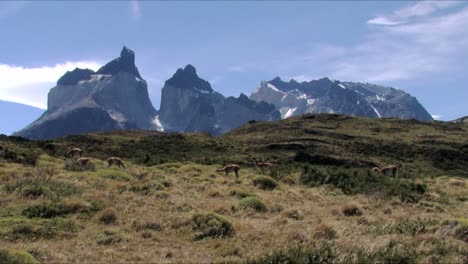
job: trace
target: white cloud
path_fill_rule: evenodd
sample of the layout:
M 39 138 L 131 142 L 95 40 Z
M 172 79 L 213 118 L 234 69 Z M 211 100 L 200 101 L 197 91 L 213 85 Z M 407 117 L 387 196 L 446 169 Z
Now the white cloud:
M 131 17 L 133 20 L 138 21 L 141 19 L 142 15 L 142 13 L 139 1 L 137 0 L 131 0 L 129 3 L 129 9 Z
M 434 120 L 441 120 L 442 119 L 442 115 L 433 114 L 435 115 L 431 115 Z
M 411 19 L 427 16 L 432 14 L 438 11 L 443 9 L 452 7 L 462 3 L 459 1 L 419 1 L 412 4 L 408 4 L 396 10 L 392 13 L 387 15 L 383 15 L 377 16 L 367 21 L 368 24 L 377 25 L 383 25 L 387 26 L 392 25 L 397 25 L 407 23 Z
M 468 60 L 468 14 L 468 8 L 465 3 L 440 14 L 418 8 L 411 15 L 409 11 L 404 16 L 419 16 L 416 20 L 410 19 L 405 23 L 388 26 L 373 26 L 360 42 L 352 46 L 344 46 L 324 44 L 315 44 L 308 48 L 309 52 L 300 52 L 286 54 L 277 60 L 269 62 L 270 70 L 289 76 L 312 74 L 316 76 L 328 76 L 334 79 L 390 84 L 397 81 L 414 80 L 427 80 L 439 75 L 450 74 L 461 71 Z
M 70 71 L 76 68 L 88 68 L 94 70 L 96 70 L 102 65 L 96 62 L 65 62 L 65 63 L 52 66 L 47 66 L 35 68 L 26 68 L 18 66 L 4 64 L 0 64 L 0 93 L 0 100 L 10 101 L 25 104 L 44 109 L 47 107 L 47 95 L 49 90 L 55 85 L 57 80 L 68 71 Z

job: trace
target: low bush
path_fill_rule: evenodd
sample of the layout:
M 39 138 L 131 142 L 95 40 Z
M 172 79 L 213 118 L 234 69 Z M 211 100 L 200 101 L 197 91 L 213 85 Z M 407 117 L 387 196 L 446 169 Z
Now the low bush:
M 42 194 L 49 198 L 55 198 L 59 196 L 69 196 L 77 193 L 81 190 L 75 185 L 70 183 L 56 180 L 47 180 L 43 178 L 37 177 L 31 178 L 22 178 L 15 181 L 6 183 L 3 188 L 8 194 L 15 191 L 20 195 L 24 197 L 28 195 L 31 195 L 35 197 L 38 197 Z M 22 189 L 26 189 L 24 193 Z
M 123 236 L 118 232 L 114 230 L 105 230 L 102 235 L 99 236 L 97 240 L 97 244 L 99 245 L 103 245 L 108 246 L 106 245 L 111 245 L 119 243 L 123 241 Z
M 241 199 L 248 197 L 256 197 L 256 195 L 246 191 L 238 189 L 234 189 L 236 190 L 231 190 L 229 194 L 232 196 L 235 196 L 236 198 Z
M 283 214 L 285 217 L 290 218 L 296 220 L 300 220 L 304 218 L 304 217 L 303 213 L 299 210 L 295 209 L 291 209 L 284 211 Z
M 244 198 L 239 201 L 239 206 L 244 209 L 249 208 L 253 209 L 258 212 L 266 212 L 267 210 L 267 208 L 265 204 L 257 197 L 247 197 L 245 198 Z
M 335 247 L 331 244 L 323 244 L 315 247 L 305 248 L 299 246 L 277 251 L 264 256 L 259 257 L 259 258 L 246 261 L 246 263 L 251 264 L 261 264 L 282 263 L 286 264 L 299 263 L 304 263 L 302 264 L 311 263 L 320 263 L 324 264 L 331 263 L 335 263 L 337 260 L 337 253 Z
M 25 251 L 9 249 L 0 249 L 0 263 L 5 264 L 39 264 L 39 261 L 38 261 L 29 253 Z
M 194 236 L 195 240 L 200 240 L 209 237 L 214 238 L 218 237 L 222 238 L 230 235 L 234 232 L 231 221 L 225 217 L 211 212 L 205 213 L 199 213 L 195 214 L 192 218 L 192 228 L 195 232 Z
M 330 225 L 323 223 L 317 226 L 314 234 L 314 238 L 319 238 L 328 239 L 326 240 L 334 239 L 336 236 L 336 232 L 331 225 Z
M 116 222 L 118 218 L 116 210 L 112 208 L 107 208 L 100 212 L 98 219 L 101 223 L 106 224 L 112 224 Z
M 58 203 L 43 203 L 30 206 L 22 210 L 22 215 L 29 218 L 50 218 L 63 216 L 69 214 L 79 213 L 90 214 L 100 209 L 94 204 L 89 203 L 82 201 L 66 201 L 68 200 Z
M 326 184 L 332 185 L 337 188 L 341 189 L 343 193 L 351 195 L 359 193 L 368 194 L 378 193 L 385 197 L 396 196 L 405 202 L 417 202 L 423 198 L 423 195 L 426 191 L 426 185 L 408 180 L 403 180 L 387 176 L 381 176 L 377 177 L 365 169 L 346 169 L 339 167 L 323 167 L 305 166 L 303 172 L 300 177 L 300 182 L 307 186 L 314 187 Z
M 276 181 L 272 178 L 267 176 L 256 176 L 253 180 L 253 184 L 261 189 L 266 190 L 271 190 L 275 189 L 278 185 L 278 182 Z
M 362 209 L 357 205 L 353 203 L 348 203 L 344 205 L 343 205 L 341 209 L 343 214 L 346 216 L 358 216 L 363 214 Z
M 19 195 L 22 197 L 30 199 L 34 199 L 42 197 L 52 199 L 57 197 L 57 193 L 56 195 L 49 187 L 40 185 L 28 185 L 21 189 Z

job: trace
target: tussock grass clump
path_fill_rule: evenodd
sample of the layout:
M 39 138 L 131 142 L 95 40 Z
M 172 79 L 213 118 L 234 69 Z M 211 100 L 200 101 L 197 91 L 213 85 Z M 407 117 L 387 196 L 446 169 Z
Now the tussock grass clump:
M 39 197 L 42 195 L 49 198 L 54 198 L 58 195 L 59 196 L 69 196 L 77 193 L 81 190 L 77 186 L 71 183 L 60 181 L 41 178 L 39 177 L 31 178 L 21 178 L 17 180 L 10 182 L 6 183 L 2 188 L 8 193 L 16 191 L 20 196 L 25 197 L 30 196 L 27 198 Z M 26 189 L 24 193 L 22 189 Z
M 209 237 L 214 238 L 218 237 L 222 238 L 233 234 L 234 230 L 231 221 L 225 217 L 211 212 L 205 213 L 199 213 L 195 214 L 192 218 L 192 228 L 195 232 L 194 237 L 195 240 L 200 240 Z
M 28 185 L 21 189 L 19 195 L 22 197 L 30 199 L 34 199 L 42 197 L 52 199 L 57 197 L 57 193 L 56 195 L 50 188 L 46 186 L 36 185 Z
M 33 205 L 22 210 L 22 215 L 31 218 L 50 218 L 63 216 L 69 214 L 79 213 L 90 214 L 98 210 L 97 206 L 83 201 L 66 200 L 59 203 L 44 203 Z
M 363 214 L 362 210 L 359 206 L 354 203 L 348 203 L 344 205 L 343 205 L 341 209 L 342 213 L 346 216 L 358 216 Z
M 118 232 L 114 230 L 105 230 L 102 235 L 98 237 L 97 241 L 96 241 L 98 245 L 104 245 L 106 246 L 115 244 L 119 243 L 123 241 L 123 236 Z
M 98 218 L 100 223 L 107 224 L 113 224 L 118 220 L 118 216 L 116 210 L 112 208 L 106 208 L 100 213 Z
M 234 189 L 236 190 L 231 190 L 229 194 L 232 196 L 234 196 L 239 199 L 242 199 L 248 197 L 257 197 L 256 195 L 246 191 L 238 189 Z
M 418 218 L 414 219 L 403 219 L 399 221 L 387 223 L 387 224 L 376 226 L 371 228 L 371 232 L 375 233 L 379 235 L 394 234 L 402 234 L 406 235 L 415 236 L 419 234 L 427 233 L 432 227 L 432 226 L 436 224 L 435 220 Z
M 134 228 L 138 231 L 145 230 L 160 231 L 162 230 L 162 226 L 161 225 L 158 221 L 152 220 L 146 220 L 142 222 L 137 221 L 133 222 L 133 224 Z
M 125 172 L 120 170 L 114 169 L 102 169 L 104 170 L 99 170 L 93 173 L 96 177 L 109 179 L 112 180 L 126 181 L 130 181 L 134 178 L 132 176 Z
M 441 223 L 439 228 L 437 232 L 443 237 L 449 235 L 465 242 L 468 243 L 468 219 L 464 218 L 458 218 L 460 219 L 456 219 L 446 220 Z
M 245 198 L 244 198 L 239 201 L 239 206 L 244 209 L 249 208 L 253 209 L 258 212 L 266 212 L 267 210 L 267 208 L 265 204 L 257 197 L 247 197 Z
M 278 184 L 279 183 L 272 178 L 267 176 L 256 176 L 253 180 L 253 184 L 259 188 L 263 190 L 272 190 L 276 188 L 277 188 Z
M 332 226 L 325 223 L 322 223 L 317 226 L 314 234 L 314 238 L 321 238 L 329 240 L 334 239 L 336 236 L 336 232 Z
M 306 248 L 299 246 L 273 252 L 267 255 L 254 259 L 249 260 L 245 263 L 250 264 L 256 264 L 279 263 L 335 263 L 337 259 L 337 255 L 336 248 L 331 244 L 325 244 L 314 247 Z
M 39 264 L 39 261 L 38 261 L 29 253 L 25 251 L 9 249 L 0 249 L 0 263 L 5 264 Z
M 302 220 L 304 217 L 303 213 L 300 210 L 296 209 L 290 209 L 285 211 L 284 210 L 283 214 L 285 217 L 290 218 L 296 220 Z
M 65 170 L 72 171 L 80 172 L 83 171 L 95 171 L 96 169 L 95 165 L 91 161 L 87 163 L 87 164 L 83 166 L 78 163 L 79 162 L 73 161 L 66 161 L 64 167 Z

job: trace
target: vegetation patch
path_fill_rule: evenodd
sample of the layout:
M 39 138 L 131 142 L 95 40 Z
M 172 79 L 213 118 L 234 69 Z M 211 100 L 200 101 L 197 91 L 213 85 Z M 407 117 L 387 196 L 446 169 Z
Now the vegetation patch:
M 195 240 L 200 240 L 209 237 L 214 238 L 219 237 L 221 238 L 229 236 L 234 233 L 234 230 L 231 221 L 225 217 L 211 212 L 205 213 L 199 213 L 195 214 L 192 218 L 192 228 L 195 232 L 194 237 Z
M 91 214 L 95 212 L 99 209 L 96 204 L 89 203 L 81 201 L 63 201 L 59 203 L 54 202 L 50 203 L 42 203 L 34 205 L 27 207 L 22 211 L 22 215 L 29 218 L 48 218 L 59 217 L 67 215 L 76 213 Z
M 113 224 L 118 220 L 118 216 L 116 210 L 112 208 L 107 208 L 100 212 L 98 219 L 101 223 L 106 224 Z
M 60 196 L 69 196 L 75 194 L 79 192 L 79 188 L 73 184 L 61 181 L 41 178 L 21 178 L 11 182 L 6 183 L 2 188 L 8 193 L 16 191 L 20 196 L 30 198 L 37 198 L 43 196 L 49 198 L 56 198 Z
M 273 179 L 273 178 L 266 176 L 256 176 L 253 180 L 253 184 L 259 188 L 265 190 L 271 190 L 275 189 L 278 185 L 278 182 Z
M 458 219 L 446 220 L 441 223 L 439 228 L 437 232 L 443 237 L 449 236 L 448 235 L 468 243 L 468 219 L 464 218 L 460 218 Z
M 362 209 L 357 205 L 353 203 L 348 203 L 344 205 L 343 205 L 341 209 L 343 214 L 346 216 L 358 216 L 363 214 Z
M 257 197 L 248 197 L 241 199 L 239 202 L 239 206 L 244 209 L 250 208 L 253 209 L 258 212 L 266 212 L 267 210 L 267 208 L 265 204 Z
M 337 234 L 333 227 L 330 225 L 323 223 L 317 226 L 314 234 L 314 238 L 320 238 L 330 240 L 336 238 Z
M 346 194 L 350 195 L 359 193 L 368 194 L 373 194 L 378 193 L 384 197 L 398 196 L 403 202 L 417 202 L 422 199 L 427 187 L 425 184 L 417 183 L 407 180 L 400 179 L 387 176 L 374 176 L 369 170 L 359 169 L 346 169 L 338 167 L 321 167 L 305 166 L 303 172 L 300 177 L 300 182 L 307 186 L 314 187 L 326 184 L 328 184 L 340 189 Z
M 39 264 L 39 261 L 36 259 L 29 253 L 25 251 L 10 249 L 0 249 L 0 260 L 2 264 Z
M 105 245 L 103 246 L 113 245 L 122 242 L 124 239 L 120 232 L 119 232 L 115 230 L 105 230 L 97 239 L 97 241 L 96 241 L 98 245 Z
M 231 190 L 229 194 L 232 196 L 235 196 L 236 198 L 241 199 L 248 197 L 256 197 L 256 195 L 246 191 L 238 189 L 234 189 L 236 190 Z

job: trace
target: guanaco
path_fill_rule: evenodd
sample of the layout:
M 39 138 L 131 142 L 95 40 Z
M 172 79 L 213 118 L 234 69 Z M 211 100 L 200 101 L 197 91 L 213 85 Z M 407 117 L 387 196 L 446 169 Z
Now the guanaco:
M 256 167 L 262 169 L 262 170 L 266 168 L 270 168 L 274 165 L 272 163 L 266 162 L 257 162 L 256 158 L 253 158 L 253 161 Z
M 65 159 L 65 160 L 71 157 L 72 158 L 74 158 L 77 154 L 81 159 L 83 152 L 83 150 L 79 148 L 74 148 L 67 152 L 64 159 Z
M 88 165 L 89 164 L 91 164 L 91 162 L 89 158 L 82 157 L 78 159 L 77 162 L 80 166 L 84 167 Z
M 238 170 L 239 172 L 240 168 L 238 165 L 234 164 L 230 164 L 222 168 L 216 169 L 216 172 L 220 172 L 224 171 L 226 174 L 227 177 L 231 172 L 234 172 L 237 178 L 239 177 Z
M 395 165 L 388 165 L 381 168 L 376 167 L 372 168 L 372 172 L 382 173 L 380 174 L 387 175 L 389 171 L 393 177 L 398 176 L 398 172 L 400 168 L 399 166 Z
M 108 167 L 113 166 L 111 165 L 115 165 L 119 167 L 120 168 L 125 168 L 123 161 L 120 158 L 116 157 L 111 157 L 107 159 Z

